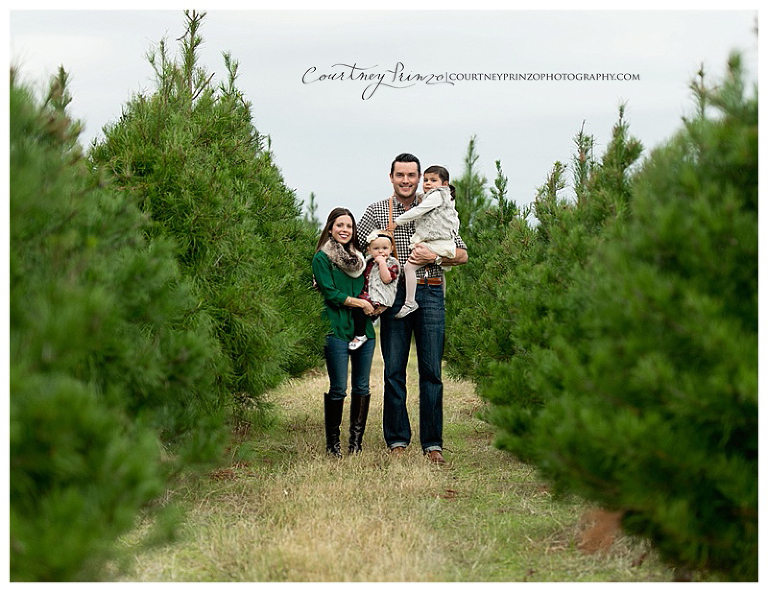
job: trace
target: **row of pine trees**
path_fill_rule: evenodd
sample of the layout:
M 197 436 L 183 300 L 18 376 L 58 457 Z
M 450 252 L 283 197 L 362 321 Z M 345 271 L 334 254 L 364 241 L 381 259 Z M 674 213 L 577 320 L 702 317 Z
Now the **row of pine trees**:
M 157 77 L 154 92 L 133 97 L 85 155 L 78 142 L 79 125 L 68 118 L 67 74 L 62 70 L 40 100 L 12 74 L 10 96 L 10 564 L 12 581 L 98 580 L 116 556 L 117 539 L 147 513 L 157 527 L 145 537 L 148 545 L 170 534 L 176 509 L 161 499 L 172 481 L 219 458 L 233 427 L 251 408 L 265 411 L 264 391 L 321 363 L 321 302 L 311 290 L 310 265 L 317 227 L 311 198 L 308 217 L 283 181 L 265 138 L 253 127 L 251 106 L 237 87 L 238 63 L 225 53 L 226 80 L 217 85 L 197 62 L 204 14 L 188 11 L 178 59 L 162 41 L 148 57 Z M 556 163 L 532 204 L 520 208 L 510 196 L 500 161 L 492 188 L 478 172 L 476 139 L 470 139 L 463 176 L 454 181 L 470 262 L 449 274 L 447 361 L 452 371 L 473 381 L 488 404 L 483 417 L 498 429 L 497 445 L 540 470 L 559 489 L 622 513 L 625 530 L 648 538 L 671 564 L 736 580 L 757 579 L 757 97 L 748 95 L 738 57 L 732 58 L 725 80 L 710 89 L 701 78 L 691 86 L 699 107 L 674 137 L 643 158 L 644 147 L 631 135 L 622 107 L 604 154 L 595 154 L 596 139 L 578 131 L 571 163 Z
M 154 512 L 158 528 L 146 540 L 161 540 L 177 511 L 159 502 L 172 480 L 219 459 L 232 429 L 264 405 L 264 391 L 318 364 L 324 328 L 320 320 L 320 301 L 311 290 L 310 265 L 317 229 L 301 217 L 301 204 L 285 185 L 269 151 L 268 140 L 253 128 L 251 108 L 236 86 L 237 63 L 225 54 L 228 78 L 217 87 L 197 61 L 203 13 L 188 13 L 178 59 L 172 59 L 163 41 L 149 58 L 157 78 L 154 92 L 133 97 L 86 156 L 78 143 L 79 124 L 68 119 L 67 73 L 60 71 L 47 96 L 39 99 L 12 72 L 10 94 L 10 574 L 13 581 L 95 580 L 115 554 L 117 537 L 133 527 L 141 513 Z
M 446 357 L 454 372 L 475 382 L 488 405 L 483 417 L 497 428 L 497 444 L 540 470 L 561 492 L 575 493 L 621 515 L 624 530 L 650 539 L 663 557 L 682 570 L 706 570 L 726 579 L 756 581 L 758 560 L 758 117 L 756 91 L 749 97 L 739 56 L 732 57 L 725 80 L 708 88 L 701 73 L 691 86 L 698 109 L 671 139 L 642 159 L 643 145 L 631 135 L 622 107 L 603 155 L 595 155 L 596 139 L 579 130 L 571 163 L 556 162 L 532 204 L 520 209 L 507 194 L 507 181 L 500 164 L 490 197 L 476 169 L 475 142 L 470 142 L 464 176 L 457 185 L 457 201 L 471 262 L 450 275 Z

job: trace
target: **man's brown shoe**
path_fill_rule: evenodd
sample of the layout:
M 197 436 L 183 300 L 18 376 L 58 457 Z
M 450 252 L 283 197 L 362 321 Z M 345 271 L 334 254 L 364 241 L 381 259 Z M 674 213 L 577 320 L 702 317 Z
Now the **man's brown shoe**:
M 443 464 L 446 462 L 440 450 L 432 450 L 427 453 L 427 456 L 430 461 L 437 464 Z
M 390 451 L 393 457 L 399 457 L 404 455 L 406 448 L 403 446 L 396 446 L 390 449 Z

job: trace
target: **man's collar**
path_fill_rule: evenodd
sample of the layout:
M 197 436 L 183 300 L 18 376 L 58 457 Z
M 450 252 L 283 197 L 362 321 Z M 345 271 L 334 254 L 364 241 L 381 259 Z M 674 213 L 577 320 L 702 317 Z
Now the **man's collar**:
M 412 200 L 408 206 L 404 205 L 400 199 L 395 196 L 395 201 L 401 205 L 403 209 L 410 208 L 419 204 L 423 198 L 424 194 L 420 192 L 416 192 Z

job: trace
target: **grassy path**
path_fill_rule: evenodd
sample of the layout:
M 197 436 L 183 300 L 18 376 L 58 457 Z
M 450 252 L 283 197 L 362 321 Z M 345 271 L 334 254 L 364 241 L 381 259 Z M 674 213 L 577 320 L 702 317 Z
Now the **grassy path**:
M 482 404 L 470 383 L 447 380 L 445 387 L 445 466 L 437 467 L 425 461 L 418 446 L 411 446 L 403 459 L 393 459 L 386 453 L 381 431 L 382 361 L 377 351 L 372 374 L 373 400 L 362 454 L 337 460 L 325 456 L 322 421 L 322 395 L 328 384 L 323 372 L 294 381 L 269 394 L 279 411 L 279 420 L 265 432 L 245 436 L 219 470 L 173 494 L 189 509 L 179 539 L 171 545 L 139 554 L 125 581 L 260 581 L 293 582 L 347 581 L 468 582 L 511 581 L 670 581 L 673 575 L 642 543 L 619 536 L 607 550 L 589 554 L 581 547 L 608 541 L 610 537 L 590 536 L 590 509 L 577 500 L 554 499 L 534 470 L 492 446 L 492 428 L 475 417 Z M 409 370 L 409 409 L 412 419 L 418 417 L 415 357 Z

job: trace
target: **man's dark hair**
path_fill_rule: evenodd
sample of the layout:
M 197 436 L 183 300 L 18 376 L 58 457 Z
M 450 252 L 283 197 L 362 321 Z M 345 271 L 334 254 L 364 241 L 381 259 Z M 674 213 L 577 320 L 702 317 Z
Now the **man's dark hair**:
M 391 168 L 390 174 L 394 173 L 394 167 L 396 162 L 415 162 L 417 165 L 417 172 L 421 175 L 420 162 L 418 158 L 412 154 L 408 153 L 402 153 L 396 157 L 392 163 Z

